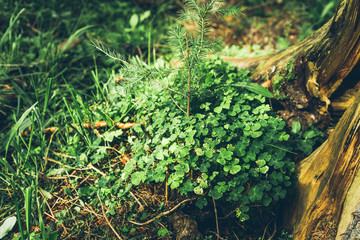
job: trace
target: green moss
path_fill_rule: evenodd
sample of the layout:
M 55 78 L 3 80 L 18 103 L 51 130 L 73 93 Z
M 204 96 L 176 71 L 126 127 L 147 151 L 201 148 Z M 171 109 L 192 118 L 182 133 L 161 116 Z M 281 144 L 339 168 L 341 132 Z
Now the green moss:
M 296 76 L 295 75 L 295 65 L 294 67 L 295 58 L 294 58 L 290 60 L 289 61 L 285 67 L 286 68 L 281 71 L 281 74 L 277 74 L 273 80 L 273 86 L 272 84 L 273 89 L 273 93 L 275 98 L 279 100 L 283 100 L 287 98 L 287 96 L 284 90 L 285 83 L 292 80 L 295 80 Z
M 286 81 L 286 78 L 282 75 L 276 75 L 273 81 L 273 94 L 275 98 L 279 100 L 283 100 L 287 97 L 283 90 L 284 85 Z

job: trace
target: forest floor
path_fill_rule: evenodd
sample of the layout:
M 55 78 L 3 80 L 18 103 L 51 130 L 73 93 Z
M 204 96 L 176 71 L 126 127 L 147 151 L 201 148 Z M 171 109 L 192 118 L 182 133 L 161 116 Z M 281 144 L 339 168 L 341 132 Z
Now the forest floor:
M 96 231 L 101 232 L 105 229 L 109 231 L 109 235 L 116 237 L 111 231 L 111 226 L 123 225 L 122 232 L 139 240 L 146 235 L 148 239 L 158 239 L 161 234 L 165 237 L 160 239 L 166 239 L 166 232 L 160 233 L 145 224 L 129 228 L 123 223 L 132 217 L 124 215 L 145 209 L 146 211 L 140 219 L 148 219 L 146 212 L 152 213 L 163 212 L 165 207 L 171 210 L 177 208 L 178 199 L 176 193 L 169 193 L 169 199 L 164 206 L 164 194 L 159 194 L 159 190 L 164 188 L 163 183 L 156 184 L 131 192 L 132 198 L 113 212 L 111 221 L 105 217 L 104 204 L 98 195 L 92 194 L 93 202 L 97 202 L 102 208 L 95 209 L 90 203 L 85 203 L 78 197 L 71 196 L 75 192 L 80 196 L 91 192 L 94 185 L 98 184 L 98 179 L 94 177 L 93 172 L 102 173 L 92 165 L 87 166 L 89 173 L 77 168 L 70 167 L 59 161 L 49 158 L 49 162 L 64 169 L 68 166 L 71 170 L 68 176 L 57 177 L 56 173 L 50 177 L 40 174 L 39 183 L 43 185 L 53 185 L 52 192 L 53 197 L 46 201 L 46 210 L 44 220 L 46 226 L 54 225 L 62 239 L 78 239 L 79 236 L 90 239 L 104 239 L 103 235 L 97 235 Z M 313 32 L 314 24 L 309 21 L 305 8 L 301 7 L 294 8 L 279 1 L 269 1 L 267 3 L 243 7 L 243 14 L 240 18 L 226 17 L 222 20 L 214 19 L 212 35 L 223 37 L 226 48 L 218 55 L 240 58 L 245 58 L 262 55 L 282 50 L 300 41 Z M 213 236 L 206 239 L 215 239 L 216 233 L 216 226 L 214 220 L 214 210 L 211 205 L 206 211 L 200 211 L 196 206 L 182 208 L 184 216 L 169 218 L 173 225 L 172 230 L 176 232 L 178 227 L 180 230 L 190 223 L 194 224 L 192 217 L 196 215 L 198 228 L 202 232 Z M 283 240 L 292 239 L 286 233 L 279 230 L 275 218 L 265 219 L 263 223 L 253 226 L 257 228 L 250 229 L 248 235 L 242 239 L 252 240 L 260 235 L 272 238 L 276 232 Z M 238 239 L 231 227 L 234 223 L 225 216 L 220 226 L 223 230 L 223 237 Z M 54 155 L 68 163 L 79 161 L 79 157 L 61 154 L 59 149 L 54 149 Z M 92 72 L 92 56 L 87 56 L 87 70 L 81 69 L 82 65 L 76 70 L 83 71 L 88 76 L 97 76 L 97 70 Z M 160 221 L 154 220 L 156 227 L 163 229 L 168 229 Z M 35 224 L 30 230 L 38 235 L 41 229 Z M 68 50 L 81 51 L 82 46 L 76 44 Z M 45 136 L 50 148 L 54 134 Z M 76 221 L 68 215 L 69 209 L 74 209 L 73 213 L 76 214 Z M 140 48 L 134 48 L 132 52 L 142 54 L 142 49 L 146 47 Z M 71 137 L 71 140 L 65 140 L 70 148 L 74 141 L 75 137 Z M 175 227 L 175 223 L 180 217 L 184 223 Z M 118 158 L 118 162 L 111 166 L 117 168 L 121 163 Z M 73 65 L 79 64 L 76 59 L 72 57 Z M 115 67 L 104 70 L 109 72 L 113 71 Z M 6 211 L 10 211 L 15 206 L 9 206 Z M 123 164 L 128 156 L 122 156 Z M 47 192 L 39 191 L 39 195 L 43 195 Z M 78 34 L 80 39 L 86 34 Z M 81 188 L 81 193 L 79 188 L 75 189 L 74 184 Z M 36 150 L 32 150 L 31 154 L 36 154 Z M 217 208 L 221 213 L 221 206 Z M 8 197 L 9 203 L 13 200 Z M 244 228 L 240 224 L 238 228 Z M 145 35 L 143 31 L 140 35 Z M 95 56 L 94 61 L 96 66 Z

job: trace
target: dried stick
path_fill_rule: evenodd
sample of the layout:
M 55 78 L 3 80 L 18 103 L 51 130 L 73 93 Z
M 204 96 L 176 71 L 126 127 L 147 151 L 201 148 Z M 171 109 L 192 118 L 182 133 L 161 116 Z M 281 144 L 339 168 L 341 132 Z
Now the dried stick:
M 272 221 L 273 221 L 275 220 L 271 220 L 266 226 L 261 240 L 264 240 L 265 239 L 265 235 L 267 231 L 267 229 L 269 225 Z M 268 240 L 274 239 L 272 238 L 275 236 L 276 230 L 276 220 L 274 223 L 274 231 L 271 236 L 270 236 Z
M 227 238 L 224 238 L 220 236 L 215 232 L 214 231 L 210 231 L 208 232 L 214 234 L 219 238 L 217 239 L 223 240 L 227 240 Z
M 174 103 L 180 110 L 186 114 L 188 113 L 181 107 L 180 106 L 168 91 L 168 95 L 169 95 L 171 99 Z
M 122 239 L 120 236 L 113 227 L 109 221 L 107 217 L 104 209 L 104 205 L 98 193 L 97 192 L 97 196 L 101 204 L 101 207 L 103 215 L 107 223 L 111 229 L 117 237 L 119 240 L 123 240 Z
M 52 152 L 55 154 L 61 157 L 65 158 L 76 159 L 76 157 L 61 153 L 56 152 Z
M 264 240 L 266 232 L 267 232 L 267 229 L 269 225 L 271 222 L 272 221 L 268 222 L 268 224 L 266 226 L 262 237 L 261 240 Z
M 268 240 L 272 240 L 274 237 L 277 230 L 276 220 L 274 223 L 274 231 L 272 235 L 270 236 Z
M 165 186 L 165 203 L 169 202 L 168 201 L 168 187 L 167 183 L 168 179 L 168 168 L 166 171 Z
M 239 240 L 239 239 L 234 231 L 232 231 L 236 239 Z
M 92 169 L 90 167 L 84 168 L 78 168 L 72 167 L 60 162 L 50 158 L 47 158 L 47 162 L 48 161 L 58 164 L 62 166 L 73 170 L 84 171 Z
M 93 166 L 91 162 L 90 162 L 87 167 L 97 172 L 104 177 L 106 177 L 106 174 L 102 172 L 98 169 Z
M 132 196 L 137 202 L 139 205 L 139 210 L 141 213 L 144 209 L 144 207 L 135 195 L 130 191 L 129 192 Z
M 218 219 L 216 205 L 214 197 L 212 197 L 214 207 L 214 211 L 216 222 L 217 235 L 217 239 L 219 240 L 220 237 L 219 232 L 219 228 Z
M 90 204 L 86 203 L 85 204 L 87 208 L 83 208 L 83 210 L 93 214 L 95 216 L 100 220 L 103 216 L 104 215 L 98 214 L 93 210 L 93 209 Z M 83 207 L 81 205 L 77 205 L 79 206 Z
M 50 212 L 50 214 L 47 214 L 44 210 L 44 214 L 45 214 L 50 217 L 57 223 L 59 222 L 56 218 L 52 210 L 52 209 L 46 199 L 46 198 L 40 190 L 38 190 L 38 191 L 43 198 Z M 63 225 L 65 224 L 61 224 L 61 225 L 64 230 L 65 234 L 69 234 L 68 233 L 65 226 Z
M 174 211 L 184 203 L 190 201 L 192 201 L 196 199 L 196 197 L 194 198 L 184 200 L 175 206 L 175 207 L 170 210 L 159 214 L 153 218 L 143 223 L 140 223 L 129 220 L 128 222 L 129 222 L 136 225 L 141 226 L 146 225 L 163 216 L 167 215 L 172 212 Z

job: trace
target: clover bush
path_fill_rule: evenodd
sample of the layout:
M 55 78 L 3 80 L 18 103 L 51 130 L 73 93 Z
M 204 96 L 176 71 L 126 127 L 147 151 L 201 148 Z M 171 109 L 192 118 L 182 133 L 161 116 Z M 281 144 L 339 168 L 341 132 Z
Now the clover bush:
M 249 219 L 249 206 L 254 203 L 261 203 L 265 206 L 284 198 L 288 188 L 291 184 L 291 175 L 294 170 L 294 164 L 287 155 L 286 141 L 291 137 L 285 132 L 285 122 L 274 113 L 264 97 L 246 89 L 236 87 L 236 83 L 243 82 L 249 82 L 248 71 L 239 71 L 233 66 L 218 59 L 211 59 L 204 62 L 201 66 L 203 74 L 201 88 L 192 99 L 191 107 L 192 115 L 187 116 L 176 107 L 163 91 L 156 89 L 157 85 L 145 84 L 133 90 L 134 95 L 137 99 L 131 114 L 140 122 L 146 122 L 145 126 L 140 124 L 132 128 L 128 139 L 131 156 L 131 160 L 127 162 L 122 172 L 122 181 L 127 182 L 135 186 L 142 184 L 160 183 L 165 181 L 171 189 L 175 189 L 182 195 L 199 195 L 196 205 L 201 208 L 206 204 L 209 197 L 231 202 L 237 206 L 237 215 L 243 221 Z
M 211 16 L 240 15 L 239 5 L 226 5 L 214 0 L 206 1 L 193 0 L 185 2 L 186 8 L 180 12 L 179 19 L 196 25 L 196 31 L 191 32 L 181 26 L 173 28 L 169 34 L 169 44 L 177 57 L 175 65 L 170 65 L 160 60 L 154 65 L 146 64 L 138 58 L 133 58 L 128 61 L 115 57 L 125 66 L 120 70 L 122 82 L 119 86 L 106 86 L 111 106 L 106 115 L 98 112 L 100 116 L 124 122 L 135 121 L 142 123 L 135 126 L 125 135 L 119 132 L 115 134 L 104 134 L 106 144 L 120 137 L 122 146 L 119 152 L 125 152 L 132 155 L 121 171 L 120 183 L 115 185 L 126 186 L 127 191 L 133 187 L 148 184 L 165 183 L 180 194 L 188 196 L 198 195 L 197 205 L 200 209 L 207 205 L 208 198 L 231 203 L 236 209 L 237 216 L 244 221 L 249 219 L 250 206 L 254 204 L 268 206 L 286 195 L 286 188 L 291 185 L 291 174 L 294 169 L 294 164 L 287 156 L 288 149 L 285 143 L 290 137 L 285 131 L 285 122 L 272 111 L 265 97 L 273 97 L 269 91 L 257 84 L 249 82 L 249 71 L 241 71 L 219 59 L 206 59 L 208 54 L 221 47 L 221 39 L 210 38 Z M 99 161 L 106 154 L 98 147 L 98 152 L 92 157 L 93 161 Z

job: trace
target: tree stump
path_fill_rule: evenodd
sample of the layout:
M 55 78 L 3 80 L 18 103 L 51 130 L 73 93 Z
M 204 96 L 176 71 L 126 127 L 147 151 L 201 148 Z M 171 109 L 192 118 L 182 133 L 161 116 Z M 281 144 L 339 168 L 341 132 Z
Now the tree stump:
M 281 112 L 282 117 L 287 121 L 290 126 L 293 121 L 299 121 L 305 125 L 310 121 L 314 124 L 319 124 L 325 126 L 330 120 L 328 109 L 331 103 L 330 98 L 335 91 L 339 88 L 345 78 L 359 61 L 360 57 L 360 0 L 349 0 L 342 2 L 334 16 L 326 24 L 300 43 L 280 52 L 271 55 L 248 59 L 222 58 L 225 60 L 233 63 L 240 68 L 255 68 L 253 75 L 254 81 L 261 83 L 274 91 L 274 84 L 282 75 L 287 74 L 286 68 L 292 67 L 293 79 L 288 79 L 283 85 L 281 89 L 282 93 L 286 98 L 278 101 L 284 108 Z M 293 66 L 286 66 L 291 62 Z M 336 104 L 339 106 L 339 100 Z
M 274 84 L 280 76 L 293 75 L 282 86 L 281 90 L 285 98 L 276 100 L 284 107 L 280 113 L 290 126 L 294 120 L 306 125 L 309 121 L 320 126 L 327 126 L 330 120 L 329 108 L 333 100 L 332 107 L 338 111 L 346 110 L 334 130 L 326 141 L 307 158 L 297 164 L 298 182 L 296 186 L 298 193 L 291 205 L 285 209 L 285 220 L 293 230 L 295 240 L 316 239 L 334 239 L 336 234 L 319 238 L 315 236 L 322 229 L 324 222 L 337 227 L 337 239 L 341 239 L 343 233 L 355 232 L 356 226 L 351 225 L 356 216 L 356 210 L 360 202 L 360 171 L 360 78 L 353 78 L 352 89 L 335 99 L 331 97 L 342 84 L 344 79 L 360 60 L 360 0 L 345 0 L 339 6 L 332 19 L 302 42 L 283 51 L 268 56 L 242 60 L 230 58 L 224 58 L 241 68 L 254 68 L 253 79 L 272 90 L 276 90 Z M 292 68 L 290 73 L 287 68 Z
M 360 200 L 360 191 L 357 190 L 360 185 L 359 167 L 360 169 L 360 94 L 358 94 L 354 102 L 345 113 L 340 120 L 332 134 L 329 137 L 320 147 L 307 158 L 300 162 L 297 166 L 298 177 L 297 190 L 298 194 L 292 205 L 287 212 L 287 216 L 290 226 L 294 226 L 294 235 L 297 240 L 310 239 L 313 230 L 318 229 L 319 225 L 322 221 L 331 222 L 336 225 L 340 222 L 340 218 L 345 219 L 351 217 L 351 208 L 354 212 Z

